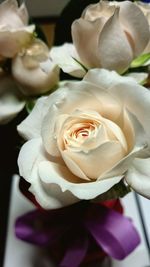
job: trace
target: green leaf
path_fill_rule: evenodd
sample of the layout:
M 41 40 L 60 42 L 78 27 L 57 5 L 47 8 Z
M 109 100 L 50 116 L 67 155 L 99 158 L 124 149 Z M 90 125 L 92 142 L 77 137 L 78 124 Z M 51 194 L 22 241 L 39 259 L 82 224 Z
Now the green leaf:
M 130 68 L 136 68 L 142 66 L 147 62 L 150 60 L 150 53 L 146 53 L 148 54 L 143 54 L 138 57 L 132 61 L 131 66 L 130 64 Z
M 26 109 L 28 113 L 32 113 L 31 112 L 36 102 L 35 98 L 34 100 L 32 99 L 33 100 L 28 100 L 26 103 Z

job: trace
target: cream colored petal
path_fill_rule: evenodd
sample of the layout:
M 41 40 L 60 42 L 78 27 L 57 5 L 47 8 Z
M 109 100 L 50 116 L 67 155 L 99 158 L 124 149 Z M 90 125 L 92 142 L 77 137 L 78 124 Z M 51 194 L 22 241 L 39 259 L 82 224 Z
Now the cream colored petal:
M 125 152 L 119 142 L 105 142 L 105 143 L 101 145 L 97 148 L 90 151 L 86 153 L 82 151 L 80 152 L 74 152 L 70 150 L 61 151 L 63 159 L 68 167 L 69 168 L 70 167 L 67 161 L 67 157 L 73 160 L 85 174 L 88 178 L 92 179 L 96 179 L 109 169 L 111 168 L 125 156 Z
M 131 83 L 128 82 L 128 80 L 109 89 L 110 93 L 112 94 L 125 105 L 128 110 L 136 116 L 143 127 L 147 137 L 147 141 L 150 146 L 150 125 L 149 121 L 150 107 L 150 91 L 144 87 L 141 86 L 134 81 Z
M 108 1 L 100 1 L 96 4 L 92 4 L 87 6 L 83 12 L 82 14 L 82 18 L 87 19 L 85 20 L 89 20 L 91 21 L 96 19 L 100 17 L 105 17 L 103 18 L 107 19 L 111 16 L 112 16 L 115 10 L 116 6 L 112 4 L 111 6 Z
M 79 108 L 83 110 L 87 108 L 94 109 L 95 111 L 99 111 L 99 107 L 100 105 L 96 98 L 89 93 L 88 92 L 88 84 L 80 82 L 69 82 L 61 88 L 57 90 L 57 91 L 50 95 L 48 99 L 50 108 L 48 112 L 43 121 L 42 128 L 42 132 L 41 132 L 44 145 L 47 152 L 54 156 L 58 156 L 60 155 L 59 151 L 57 147 L 56 132 L 55 133 L 56 122 L 59 115 L 64 114 L 70 114 L 74 111 Z M 85 89 L 86 87 L 87 91 Z
M 129 66 L 133 58 L 133 55 L 132 50 L 129 44 L 126 36 L 120 24 L 119 17 L 119 9 L 116 9 L 115 13 L 114 14 L 106 23 L 103 28 L 98 41 L 98 52 L 100 56 L 101 64 L 102 67 L 107 69 L 114 70 L 115 70 L 120 73 L 124 72 Z
M 40 162 L 46 160 L 47 160 L 46 154 L 43 148 L 41 138 L 35 138 L 25 143 L 22 147 L 19 154 L 18 159 L 18 163 L 19 171 L 20 175 L 24 178 L 30 183 L 35 180 L 37 179 L 38 171 L 38 167 Z
M 7 30 L 0 31 L 0 55 L 10 58 L 14 57 L 23 47 L 28 44 L 33 36 L 33 32 L 36 26 L 32 25 L 27 27 L 19 30 L 15 30 L 15 29 L 11 31 Z
M 136 116 L 128 112 L 129 120 L 131 121 L 132 129 L 133 127 L 134 138 L 134 142 L 132 145 L 133 147 L 129 154 L 119 161 L 117 163 L 112 169 L 107 169 L 106 173 L 99 177 L 101 178 L 106 178 L 123 174 L 132 166 L 132 163 L 135 157 L 148 157 L 148 153 L 147 149 L 148 147 L 146 137 L 144 130 L 142 126 L 137 119 Z
M 36 138 L 40 137 L 43 118 L 47 112 L 49 108 L 49 105 L 46 100 L 47 100 L 47 97 L 42 97 L 38 99 L 32 111 L 17 127 L 17 129 L 20 135 L 25 139 L 29 139 Z
M 21 86 L 21 89 L 25 95 L 37 95 L 43 93 L 44 93 L 50 90 L 58 83 L 59 79 L 59 68 L 53 62 L 48 59 L 47 61 L 40 63 L 37 62 L 37 66 L 36 66 L 32 68 L 27 68 L 24 64 L 22 56 L 18 56 L 12 60 L 12 73 L 14 77 Z
M 150 36 L 150 34 L 148 22 L 142 11 L 138 7 L 136 4 L 129 1 L 124 1 L 120 3 L 119 2 L 120 8 L 120 19 L 124 26 L 127 33 L 131 36 L 133 43 L 133 47 L 134 57 L 138 56 L 145 48 L 148 43 Z
M 94 198 L 110 189 L 111 187 L 120 181 L 123 177 L 124 176 L 115 177 L 105 180 L 86 183 L 74 183 L 69 181 L 65 179 L 67 170 L 62 171 L 61 172 L 58 164 L 50 162 L 52 163 L 47 162 L 41 162 L 40 166 L 39 167 L 39 176 L 43 183 L 48 184 L 55 184 L 59 186 L 61 190 L 62 194 L 64 194 L 69 191 L 72 194 L 77 198 L 83 200 L 89 200 Z
M 147 198 L 150 199 L 150 158 L 144 159 L 138 159 L 138 158 L 134 160 L 133 164 L 130 168 L 126 174 L 125 179 L 129 186 L 138 193 Z
M 132 72 L 125 75 L 127 77 L 131 77 L 135 79 L 137 83 L 142 84 L 146 81 L 148 77 L 148 73 L 144 72 L 139 72 L 141 73 L 136 72 Z
M 87 21 L 83 19 L 78 19 L 73 22 L 72 27 L 72 35 L 73 43 L 75 46 L 80 58 L 82 63 L 89 68 L 97 67 L 101 67 L 102 65 L 100 61 L 99 51 L 98 50 L 98 46 L 97 46 L 100 33 L 104 24 L 103 20 L 102 19 L 98 19 L 95 21 Z
M 20 175 L 24 177 L 31 185 L 29 189 L 35 196 L 35 197 L 37 201 L 43 208 L 48 209 L 59 208 L 73 203 L 78 201 L 79 200 L 75 197 L 69 192 L 62 193 L 59 186 L 55 184 L 48 184 L 42 182 L 39 176 L 38 171 L 41 162 L 46 162 L 47 164 L 51 164 L 48 160 L 42 146 L 41 139 L 39 138 L 40 139 L 35 139 L 31 140 L 24 144 L 24 145 L 21 149 L 18 160 L 19 169 Z
M 80 60 L 78 57 L 76 50 L 75 52 L 75 47 L 72 45 L 74 44 L 66 43 L 61 46 L 55 47 L 52 48 L 50 52 L 50 57 L 63 71 L 75 77 L 82 78 L 86 73 L 86 71 L 82 65 L 78 63 Z
M 24 101 L 22 96 L 19 92 L 19 88 L 18 87 L 15 83 L 11 77 L 7 76 L 2 76 L 1 74 L 0 79 L 0 124 L 3 124 L 8 122 L 14 118 L 24 107 L 25 105 L 25 101 Z
M 120 75 L 114 71 L 110 71 L 105 69 L 92 69 L 91 71 L 90 69 L 84 77 L 83 80 L 87 82 L 92 84 L 93 85 L 97 86 L 97 91 L 95 87 L 94 90 L 94 94 L 96 90 L 97 93 L 99 88 L 106 90 L 106 91 L 113 86 L 117 85 L 118 84 L 127 83 L 131 84 L 129 83 L 135 82 L 133 78 L 129 77 L 120 76 Z M 92 87 L 91 90 L 92 92 Z M 98 93 L 97 94 L 98 96 Z

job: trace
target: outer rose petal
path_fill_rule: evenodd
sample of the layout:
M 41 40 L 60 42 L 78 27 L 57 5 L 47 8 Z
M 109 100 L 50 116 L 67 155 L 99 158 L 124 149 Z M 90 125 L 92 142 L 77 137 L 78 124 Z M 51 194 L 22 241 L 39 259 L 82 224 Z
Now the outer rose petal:
M 43 119 L 49 108 L 49 103 L 46 102 L 47 97 L 42 97 L 38 99 L 35 106 L 30 114 L 18 125 L 17 129 L 20 135 L 26 139 L 38 138 L 40 137 L 42 124 Z
M 72 35 L 73 41 L 82 63 L 86 66 L 90 68 L 93 67 L 101 67 L 102 65 L 100 60 L 100 56 L 97 52 L 97 46 L 99 35 L 101 31 L 104 24 L 104 22 L 102 19 L 98 19 L 94 21 L 87 21 L 81 18 L 82 19 L 75 20 L 72 25 Z
M 29 141 L 25 143 L 21 150 L 19 155 L 18 162 L 20 174 L 22 176 L 30 183 L 31 183 L 30 191 L 35 195 L 36 199 L 43 208 L 48 209 L 59 208 L 70 204 L 79 201 L 77 198 L 72 195 L 72 193 L 68 192 L 62 192 L 60 186 L 55 183 L 46 184 L 46 183 L 42 181 L 39 175 L 39 168 L 42 161 L 48 164 L 55 164 L 50 162 L 49 162 L 46 154 L 44 150 L 43 149 L 42 143 L 40 138 L 36 139 L 34 139 Z M 54 174 L 52 168 L 51 171 L 51 175 L 53 176 Z M 55 172 L 55 177 L 57 181 L 57 176 Z M 67 173 L 67 169 L 64 173 L 65 174 Z M 69 173 L 69 178 L 71 175 L 71 173 Z M 66 168 L 64 167 L 62 166 L 62 168 Z
M 130 35 L 132 39 L 131 41 L 131 45 L 133 49 L 134 55 L 134 57 L 138 56 L 144 49 L 146 46 L 150 37 L 150 34 L 148 22 L 142 11 L 138 8 L 136 4 L 129 1 L 124 1 L 120 3 L 119 2 L 120 8 L 120 19 L 122 23 L 125 28 L 126 32 Z M 137 17 L 138 19 L 138 21 L 134 18 Z M 140 21 L 140 23 L 137 22 Z M 130 41 L 130 36 L 129 39 Z M 133 15 L 134 13 L 134 17 Z
M 128 171 L 125 177 L 126 182 L 138 193 L 144 196 L 145 197 L 150 199 L 150 158 L 144 159 L 140 159 L 136 158 L 133 163 L 133 164 Z
M 123 177 L 124 176 L 113 177 L 109 179 L 87 183 L 73 183 L 65 179 L 65 172 L 63 171 L 61 172 L 58 164 L 50 162 L 41 162 L 40 166 L 39 167 L 39 171 L 40 179 L 45 183 L 45 187 L 49 186 L 52 184 L 57 184 L 60 188 L 62 192 L 62 194 L 64 194 L 68 191 L 72 193 L 73 195 L 79 199 L 84 200 L 92 199 L 108 190 L 114 185 L 120 181 Z M 67 167 L 66 170 L 67 172 Z
M 0 123 L 6 123 L 12 119 L 24 108 L 25 104 L 25 102 L 22 97 L 20 93 L 19 94 L 19 89 L 13 80 L 13 79 L 8 76 L 0 76 Z
M 39 65 L 33 68 L 32 68 L 24 66 L 22 58 L 18 55 L 17 57 L 13 59 L 12 66 L 12 73 L 15 79 L 21 84 L 21 88 L 24 94 L 29 95 L 35 95 L 49 91 L 51 89 L 58 83 L 59 79 L 59 69 L 49 58 L 48 60 L 38 64 Z
M 80 63 L 80 59 L 78 59 L 78 56 L 76 51 L 74 45 L 69 43 L 66 43 L 61 46 L 55 47 L 52 48 L 50 52 L 50 58 L 65 72 L 75 77 L 82 78 L 86 73 L 86 72 L 82 65 L 77 62 L 76 60 L 78 60 Z
M 108 71 L 103 69 L 99 70 L 100 69 L 94 69 L 87 73 L 87 74 L 84 78 L 84 80 L 91 84 L 91 91 L 92 89 L 92 84 L 99 86 L 101 85 L 104 89 L 119 101 L 123 105 L 132 113 L 136 116 L 143 127 L 150 143 L 150 131 L 149 116 L 146 114 L 150 114 L 150 94 L 149 90 L 143 87 L 136 82 L 134 78 L 128 77 L 124 77 L 119 75 L 113 71 L 109 72 Z M 93 93 L 95 96 L 95 92 L 93 89 Z
M 132 50 L 127 40 L 127 38 L 120 24 L 119 17 L 120 14 L 118 9 L 117 8 L 114 14 L 105 24 L 99 37 L 98 46 L 98 51 L 100 56 L 101 64 L 102 67 L 110 70 L 114 69 L 120 73 L 127 69 L 131 62 L 133 58 L 133 55 Z

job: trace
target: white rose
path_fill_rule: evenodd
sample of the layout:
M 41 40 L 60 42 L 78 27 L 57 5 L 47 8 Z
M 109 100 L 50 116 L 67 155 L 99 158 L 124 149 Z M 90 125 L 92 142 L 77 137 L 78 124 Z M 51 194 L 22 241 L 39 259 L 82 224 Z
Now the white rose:
M 115 70 L 120 73 L 124 72 L 129 66 L 133 59 L 140 55 L 144 50 L 149 41 L 150 35 L 149 27 L 147 19 L 141 10 L 136 4 L 129 1 L 117 2 L 99 1 L 99 3 L 89 5 L 83 12 L 80 18 L 74 21 L 72 25 L 72 34 L 73 44 L 66 44 L 62 46 L 53 48 L 51 54 L 53 60 L 62 67 L 63 71 L 69 73 L 74 76 L 80 77 L 84 75 L 84 68 L 78 64 L 78 61 L 88 69 L 93 68 L 105 68 L 111 70 Z M 77 61 L 73 61 L 74 57 Z
M 27 26 L 28 22 L 28 14 L 25 6 L 23 3 L 19 8 L 16 0 L 6 0 L 0 4 L 0 56 L 5 57 L 11 58 L 15 56 L 21 49 L 23 47 L 29 42 L 33 36 L 33 34 L 35 27 L 34 25 Z
M 131 187 L 141 194 L 150 197 L 150 130 L 149 116 L 150 112 L 150 92 L 142 86 L 138 85 L 134 79 L 120 76 L 113 71 L 112 72 L 102 69 L 93 69 L 87 73 L 82 81 L 76 82 L 69 82 L 48 97 L 43 97 L 39 99 L 30 115 L 18 126 L 18 130 L 21 135 L 28 140 L 21 149 L 18 160 L 20 175 L 24 177 L 31 185 L 30 190 L 35 196 L 40 205 L 45 208 L 58 208 L 78 201 L 84 199 L 88 200 L 93 199 L 110 189 L 114 185 L 124 178 Z

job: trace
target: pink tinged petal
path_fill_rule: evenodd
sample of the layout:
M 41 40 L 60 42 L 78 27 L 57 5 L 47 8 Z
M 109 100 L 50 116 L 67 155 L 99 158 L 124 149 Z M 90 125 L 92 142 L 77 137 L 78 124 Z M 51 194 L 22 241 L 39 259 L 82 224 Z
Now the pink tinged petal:
M 86 21 L 83 19 L 78 19 L 73 22 L 72 27 L 72 35 L 73 41 L 82 63 L 86 66 L 89 67 L 101 67 L 101 65 L 99 53 L 97 43 L 98 45 L 98 39 L 101 31 L 104 24 L 104 22 L 102 19 L 98 19 L 95 21 Z
M 131 45 L 133 50 L 134 56 L 135 57 L 139 55 L 144 49 L 148 43 L 148 42 L 150 38 L 150 34 L 148 22 L 142 11 L 140 9 L 136 4 L 129 1 L 124 1 L 120 3 L 119 2 L 120 8 L 120 19 L 123 25 L 124 29 L 129 36 L 129 43 L 130 41 L 130 35 L 131 37 Z M 133 46 L 132 44 L 133 41 Z
M 2 76 L 1 74 L 0 79 L 0 123 L 2 124 L 6 123 L 12 119 L 23 109 L 25 105 L 25 101 L 23 99 L 22 95 L 20 94 L 18 86 L 16 84 L 11 77 L 7 76 Z
M 49 108 L 49 105 L 46 100 L 47 100 L 47 97 L 42 97 L 38 99 L 32 111 L 17 127 L 17 129 L 20 135 L 25 139 L 29 139 L 36 138 L 40 137 L 43 118 L 47 112 Z
M 150 199 L 150 158 L 144 159 L 136 158 L 133 163 L 133 164 L 126 174 L 125 179 L 129 186 L 138 193 L 147 198 Z
M 106 23 L 103 28 L 99 37 L 98 46 L 98 51 L 100 58 L 101 62 L 101 66 L 104 68 L 112 70 L 114 69 L 120 73 L 126 70 L 130 64 L 133 58 L 133 56 L 132 49 L 123 30 L 119 20 L 119 9 L 117 8 L 114 14 Z
M 83 200 L 89 200 L 94 198 L 107 191 L 108 190 L 117 183 L 123 178 L 123 176 L 115 177 L 105 180 L 98 181 L 86 183 L 79 183 L 71 182 L 69 179 L 70 175 L 67 170 L 63 169 L 61 169 L 59 165 L 56 163 L 48 162 L 44 161 L 46 162 L 41 162 L 39 168 L 39 175 L 42 182 L 46 184 L 55 184 L 59 186 L 61 190 L 62 194 L 64 194 L 68 192 L 68 191 L 72 194 L 77 198 Z M 60 191 L 58 196 L 59 198 L 60 193 Z M 68 180 L 65 178 L 68 177 Z M 68 199 L 68 203 L 69 205 L 69 201 Z
M 19 154 L 18 159 L 18 163 L 19 171 L 20 175 L 24 178 L 30 183 L 36 179 L 37 179 L 39 162 L 47 160 L 46 154 L 43 148 L 41 138 L 35 138 L 25 143 L 22 147 Z
M 73 44 L 66 43 L 61 46 L 55 47 L 52 48 L 50 52 L 50 58 L 66 73 L 68 73 L 73 76 L 75 77 L 82 78 L 86 73 L 86 72 L 84 68 L 80 63 L 79 65 L 80 60 L 78 57 L 77 53 L 75 50 L 75 46 L 74 48 Z
M 85 174 L 88 178 L 92 179 L 96 179 L 122 159 L 125 155 L 125 152 L 121 145 L 117 142 L 105 142 L 105 143 L 101 145 L 97 148 L 93 150 L 87 151 L 87 153 L 83 152 L 84 151 L 78 152 L 74 152 L 70 150 L 66 150 L 61 152 L 64 160 L 69 169 L 69 167 L 70 167 L 68 163 L 67 158 L 69 158 L 76 163 L 79 167 Z M 73 169 L 70 170 L 73 171 Z

